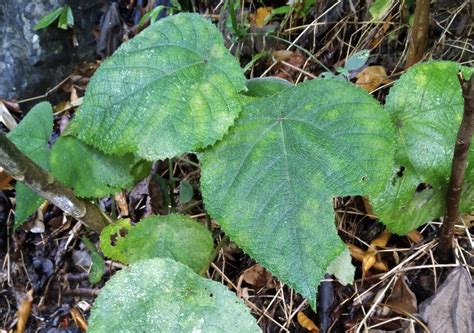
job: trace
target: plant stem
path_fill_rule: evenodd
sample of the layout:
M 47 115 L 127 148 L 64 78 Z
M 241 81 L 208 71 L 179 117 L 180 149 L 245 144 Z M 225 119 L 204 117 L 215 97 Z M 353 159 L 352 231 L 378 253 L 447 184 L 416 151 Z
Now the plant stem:
M 227 245 L 229 241 L 229 237 L 226 235 L 224 235 L 224 236 L 220 242 L 218 244 L 210 257 L 208 262 L 205 266 L 200 272 L 200 275 L 203 276 L 205 275 L 211 264 L 215 259 L 219 253 L 222 248 L 226 245 Z
M 449 187 L 447 192 L 446 205 L 446 211 L 443 223 L 439 232 L 439 245 L 437 251 L 438 258 L 442 262 L 448 262 L 452 249 L 453 245 L 454 227 L 459 218 L 459 205 L 461 197 L 467 160 L 470 146 L 474 130 L 474 76 L 473 74 L 468 82 L 460 78 L 464 101 L 464 112 L 462 121 L 458 132 L 455 146 Z
M 78 198 L 74 195 L 73 191 L 54 178 L 51 174 L 45 171 L 20 151 L 4 134 L 0 132 L 0 165 L 7 173 L 18 181 L 22 182 L 39 195 L 61 209 L 68 214 L 81 221 L 95 231 L 100 232 L 108 223 L 107 219 L 98 207 L 87 201 Z
M 212 225 L 212 221 L 210 216 L 207 212 L 206 215 L 206 222 L 208 230 L 212 233 L 213 229 Z
M 416 4 L 414 17 L 414 21 L 411 34 L 411 37 L 405 68 L 408 68 L 417 63 L 423 59 L 424 52 L 428 35 L 429 25 L 430 0 L 416 0 Z
M 169 196 L 170 200 L 168 210 L 168 214 L 174 213 L 176 210 L 176 204 L 174 196 L 175 186 L 174 172 L 173 159 L 169 158 L 171 159 L 168 159 L 168 164 L 169 184 L 170 186 L 169 191 Z

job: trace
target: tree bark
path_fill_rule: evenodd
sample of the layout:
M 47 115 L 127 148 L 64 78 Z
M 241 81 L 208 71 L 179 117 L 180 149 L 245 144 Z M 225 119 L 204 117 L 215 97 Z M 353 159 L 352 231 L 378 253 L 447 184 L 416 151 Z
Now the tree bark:
M 437 251 L 438 257 L 441 262 L 448 262 L 453 247 L 454 227 L 459 218 L 459 205 L 461 197 L 464 180 L 465 171 L 471 142 L 474 129 L 474 75 L 472 75 L 470 80 L 466 81 L 460 78 L 464 100 L 464 111 L 463 118 L 457 136 L 454 153 L 449 187 L 447 192 L 446 205 L 446 211 L 443 223 L 439 232 L 439 243 Z
M 18 181 L 21 181 L 39 195 L 61 209 L 68 214 L 81 221 L 95 231 L 100 232 L 108 223 L 106 216 L 102 213 L 98 207 L 87 201 L 77 198 L 73 191 L 57 180 L 49 173 L 42 169 L 19 150 L 4 134 L 0 132 L 0 166 L 11 176 Z
M 414 21 L 411 33 L 411 37 L 405 68 L 408 68 L 422 60 L 423 58 L 427 40 L 429 27 L 430 0 L 416 0 L 416 4 L 414 17 Z

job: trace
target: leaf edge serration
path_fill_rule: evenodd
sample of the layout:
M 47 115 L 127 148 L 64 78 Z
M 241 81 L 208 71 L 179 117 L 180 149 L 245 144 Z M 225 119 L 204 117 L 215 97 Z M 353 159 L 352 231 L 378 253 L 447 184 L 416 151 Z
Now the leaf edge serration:
M 224 45 L 224 41 L 220 33 L 210 21 L 195 13 L 181 13 L 161 20 L 147 29 L 152 29 L 150 34 L 160 35 L 160 26 L 167 24 L 173 24 L 176 17 L 184 18 L 192 24 L 198 22 L 209 31 L 210 36 L 217 41 L 212 45 L 219 50 L 216 59 L 221 59 L 227 66 L 214 65 L 210 49 L 207 54 L 200 54 L 203 64 L 210 66 L 214 70 L 204 72 L 203 76 L 194 83 L 204 84 L 206 82 L 201 79 L 215 71 L 233 87 L 233 91 L 228 90 L 224 93 L 233 97 L 225 99 L 229 108 L 220 115 L 228 114 L 220 120 L 225 122 L 219 133 L 212 137 L 206 136 L 185 147 L 168 152 L 159 153 L 160 148 L 151 147 L 145 143 L 156 137 L 157 133 L 141 139 L 139 134 L 129 140 L 134 140 L 128 147 L 122 146 L 107 146 L 97 140 L 98 136 L 94 134 L 84 125 L 87 119 L 92 119 L 90 115 L 83 115 L 84 112 L 90 114 L 98 110 L 94 110 L 95 101 L 89 102 L 89 97 L 94 95 L 89 88 L 86 92 L 84 101 L 75 119 L 70 126 L 69 133 L 78 137 L 86 143 L 110 155 L 123 155 L 130 151 L 145 159 L 151 161 L 175 157 L 187 152 L 199 150 L 209 146 L 222 139 L 239 116 L 242 106 L 239 93 L 247 90 L 245 77 L 240 66 Z M 116 54 L 120 56 L 130 47 L 130 43 L 137 44 L 136 39 L 142 37 L 138 36 L 126 43 L 122 44 L 112 56 L 104 61 L 97 71 L 98 75 L 94 75 L 89 84 L 92 88 L 100 83 L 100 77 L 112 62 Z M 206 126 L 215 127 L 216 118 Z M 161 142 L 157 140 L 154 146 L 159 147 Z M 188 116 L 189 124 L 193 123 L 192 119 Z M 209 36 L 202 36 L 202 39 L 209 39 Z M 181 41 L 177 41 L 175 45 L 180 45 Z M 231 117 L 230 121 L 224 119 Z M 183 85 L 181 89 L 187 89 Z M 216 111 L 211 109 L 211 113 Z M 188 128 L 193 129 L 192 125 Z

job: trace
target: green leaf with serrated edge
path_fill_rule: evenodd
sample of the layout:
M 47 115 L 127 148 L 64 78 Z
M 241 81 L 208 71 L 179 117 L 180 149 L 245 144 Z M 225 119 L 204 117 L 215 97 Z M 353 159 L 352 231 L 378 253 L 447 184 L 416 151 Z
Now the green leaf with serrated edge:
M 55 143 L 51 151 L 51 169 L 53 173 L 61 182 L 73 188 L 77 196 L 84 197 L 99 197 L 108 195 L 129 187 L 133 184 L 134 178 L 130 172 L 134 162 L 135 158 L 132 154 L 128 154 L 121 156 L 116 156 L 108 155 L 84 143 L 75 137 L 71 136 L 62 136 Z
M 63 9 L 63 7 L 60 7 L 53 10 L 49 13 L 42 17 L 38 22 L 33 28 L 33 30 L 39 30 L 44 28 L 50 25 L 60 16 Z
M 246 82 L 247 88 L 248 89 L 245 93 L 246 96 L 255 97 L 269 97 L 289 88 L 293 86 L 293 84 L 286 80 L 276 77 L 266 77 L 264 78 L 257 78 L 251 79 Z
M 91 257 L 92 265 L 89 274 L 89 282 L 92 284 L 97 284 L 101 280 L 105 270 L 105 264 L 103 259 L 99 253 L 95 245 L 87 238 L 83 237 L 81 239 L 84 244 L 90 253 Z
M 52 108 L 50 104 L 46 102 L 41 102 L 33 107 L 14 130 L 6 135 L 24 154 L 45 170 L 49 170 L 49 158 L 48 141 L 51 135 L 53 124 L 53 117 Z M 19 227 L 28 217 L 36 211 L 44 200 L 22 183 L 18 182 L 16 186 L 15 228 Z
M 158 257 L 165 258 L 170 258 L 180 262 L 188 266 L 196 272 L 200 272 L 208 263 L 213 250 L 213 241 L 210 232 L 202 225 L 190 218 L 183 215 L 174 214 L 162 216 L 151 216 L 143 219 L 138 223 L 130 228 L 130 222 L 121 222 L 119 226 L 113 225 L 108 226 L 101 232 L 101 248 L 104 254 L 112 259 L 118 260 L 126 264 L 136 262 L 140 260 Z
M 389 118 L 377 101 L 364 91 L 350 84 L 334 80 L 313 80 L 288 89 L 277 95 L 247 104 L 236 124 L 222 140 L 199 155 L 201 162 L 201 188 L 206 208 L 228 234 L 240 247 L 283 281 L 306 297 L 314 309 L 316 302 L 316 288 L 331 262 L 346 248 L 337 235 L 332 207 L 332 198 L 337 196 L 376 193 L 390 175 L 393 158 L 393 130 Z
M 254 318 L 241 300 L 220 283 L 201 277 L 184 265 L 169 259 L 156 258 L 138 262 L 127 269 L 118 272 L 107 283 L 95 301 L 88 323 L 88 332 L 157 332 L 201 332 L 211 333 L 232 332 L 261 332 Z
M 123 219 L 109 225 L 102 230 L 100 237 L 100 248 L 106 257 L 119 261 L 123 263 L 128 263 L 128 257 L 124 250 L 123 246 L 116 246 L 125 238 L 129 231 L 132 227 L 131 223 L 129 219 Z
M 108 59 L 103 63 L 91 79 L 83 102 L 75 120 L 71 124 L 71 128 L 81 139 L 97 148 L 109 153 L 120 154 L 131 152 L 142 158 L 149 160 L 170 158 L 214 143 L 223 136 L 238 115 L 241 109 L 238 92 L 245 90 L 245 78 L 239 65 L 224 46 L 222 36 L 215 26 L 197 14 L 185 13 L 160 20 L 123 45 Z
M 179 191 L 180 199 L 180 203 L 183 204 L 188 203 L 193 198 L 194 192 L 192 185 L 188 182 L 184 180 L 180 182 L 180 193 Z
M 31 159 L 42 168 L 48 170 L 49 168 L 49 151 L 47 146 L 53 127 L 53 117 L 51 105 L 47 102 L 41 102 L 33 107 L 14 130 L 7 134 L 7 136 L 25 155 Z
M 390 91 L 385 107 L 391 117 L 396 129 L 396 143 L 395 166 L 384 191 L 372 199 L 373 208 L 383 223 L 393 232 L 399 234 L 406 234 L 431 220 L 444 215 L 447 188 L 451 171 L 451 166 L 457 132 L 462 119 L 464 102 L 460 85 L 457 76 L 460 66 L 450 62 L 433 62 L 414 66 L 401 76 Z M 470 146 L 469 161 L 466 171 L 460 210 L 465 213 L 474 210 L 474 146 Z

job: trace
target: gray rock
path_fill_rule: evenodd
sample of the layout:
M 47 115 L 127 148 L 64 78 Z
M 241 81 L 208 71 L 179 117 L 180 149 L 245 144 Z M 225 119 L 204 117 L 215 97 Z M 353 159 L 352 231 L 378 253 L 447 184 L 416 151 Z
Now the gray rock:
M 74 29 L 62 30 L 55 24 L 38 31 L 33 31 L 33 27 L 46 13 L 65 4 L 65 0 L 1 0 L 0 5 L 0 74 L 0 97 L 9 99 L 16 98 L 23 99 L 43 94 L 70 74 L 75 64 L 85 60 L 92 60 L 96 58 L 95 47 L 95 40 L 93 32 L 101 7 L 108 0 L 80 0 L 70 1 L 75 21 Z M 78 41 L 75 46 L 73 40 Z

